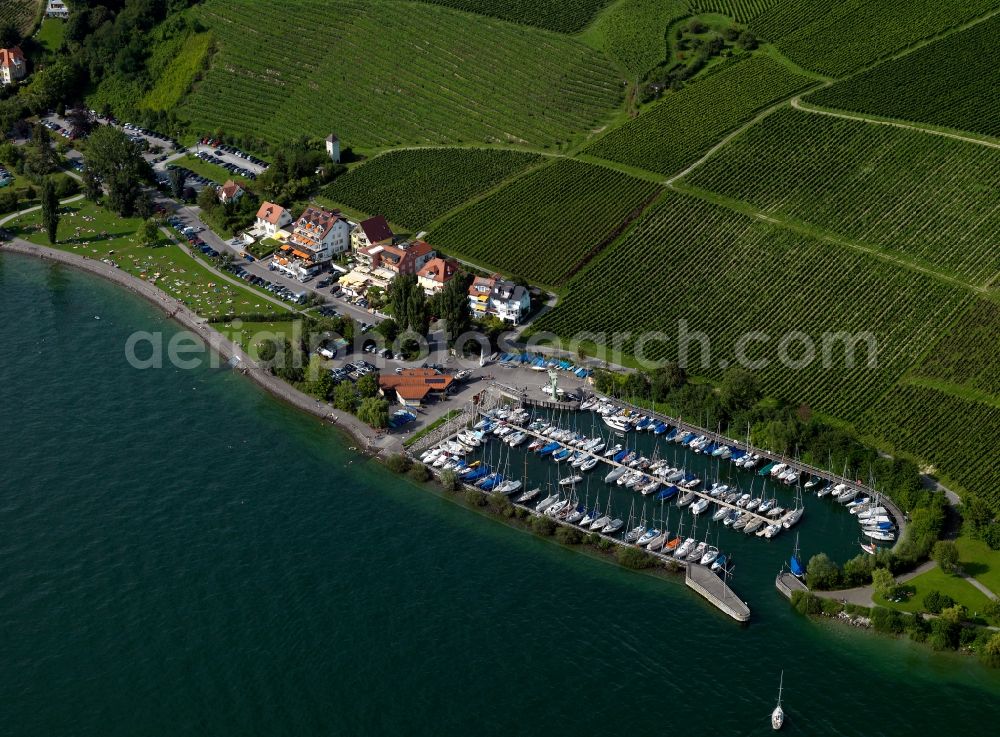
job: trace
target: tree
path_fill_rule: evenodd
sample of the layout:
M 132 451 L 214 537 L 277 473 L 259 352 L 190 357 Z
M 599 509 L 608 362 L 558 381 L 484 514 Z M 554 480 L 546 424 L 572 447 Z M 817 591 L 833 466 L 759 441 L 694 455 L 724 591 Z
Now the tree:
M 87 200 L 96 203 L 101 199 L 103 192 L 100 182 L 92 170 L 88 168 L 83 171 L 83 181 L 84 195 Z
M 422 334 L 426 333 L 428 324 L 428 318 L 426 306 L 426 298 L 423 290 L 418 283 L 415 275 L 405 274 L 395 278 L 389 288 L 388 295 L 388 306 L 400 328 L 404 330 L 409 330 Z
M 359 398 L 354 385 L 346 381 L 337 385 L 334 391 L 333 402 L 334 406 L 339 410 L 352 413 L 357 409 Z
M 1000 667 L 1000 631 L 991 637 L 983 648 L 982 655 L 984 662 L 995 667 Z
M 460 335 L 468 331 L 472 324 L 472 315 L 468 295 L 468 277 L 462 273 L 457 273 L 449 280 L 437 299 L 438 317 L 445 321 L 447 334 L 449 342 L 453 341 Z
M 133 213 L 143 182 L 151 180 L 151 170 L 148 163 L 143 159 L 139 150 L 120 130 L 111 126 L 101 126 L 89 136 L 87 148 L 87 166 L 108 186 L 109 204 L 119 215 L 128 216 Z
M 931 557 L 938 564 L 941 569 L 947 573 L 952 573 L 957 569 L 959 558 L 959 554 L 956 544 L 952 541 L 940 540 L 934 544 Z
M 739 36 L 737 40 L 737 44 L 742 50 L 751 51 L 758 47 L 758 41 L 754 34 L 749 31 L 744 31 Z
M 444 490 L 448 492 L 456 491 L 459 487 L 459 478 L 453 469 L 447 469 L 442 471 L 439 477 L 439 481 Z
M 811 588 L 820 590 L 833 588 L 838 584 L 840 572 L 837 565 L 824 553 L 819 553 L 811 558 L 807 566 L 807 585 Z
M 43 183 L 40 196 L 41 204 L 41 214 L 42 222 L 49 240 L 51 244 L 57 244 L 57 233 L 60 216 L 59 211 L 59 203 L 55 191 L 55 187 L 51 178 L 46 178 Z
M 386 300 L 386 293 L 384 289 L 377 285 L 372 285 L 367 291 L 365 295 L 370 307 L 375 310 L 381 309 L 384 305 Z
M 0 24 L 0 48 L 10 48 L 19 45 L 21 41 L 21 35 L 15 25 L 8 20 Z
M 356 384 L 356 389 L 359 396 L 363 399 L 377 396 L 379 391 L 379 382 L 376 374 L 370 373 L 359 378 Z
M 720 387 L 720 398 L 724 409 L 731 414 L 753 407 L 761 397 L 762 393 L 757 380 L 753 373 L 739 367 L 732 367 L 725 372 Z
M 382 335 L 389 343 L 395 340 L 399 332 L 398 325 L 393 318 L 388 318 L 375 325 L 375 331 Z
M 187 177 L 186 171 L 179 168 L 176 168 L 169 171 L 169 177 L 171 192 L 173 197 L 180 200 L 184 199 L 184 193 L 186 185 Z
M 160 240 L 160 236 L 159 225 L 154 218 L 148 218 L 143 223 L 139 230 L 140 244 L 144 247 L 153 247 L 159 244 Z
M 884 598 L 888 598 L 895 588 L 896 583 L 895 579 L 890 571 L 884 568 L 877 568 L 872 571 L 873 590 L 875 594 Z
M 389 406 L 386 400 L 376 397 L 369 397 L 362 400 L 357 412 L 358 418 L 372 427 L 378 429 L 384 428 L 388 426 L 389 418 Z

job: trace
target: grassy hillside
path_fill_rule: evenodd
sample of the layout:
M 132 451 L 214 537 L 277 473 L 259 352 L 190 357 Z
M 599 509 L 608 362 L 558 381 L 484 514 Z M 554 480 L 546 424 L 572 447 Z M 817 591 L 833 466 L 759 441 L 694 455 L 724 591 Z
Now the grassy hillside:
M 23 36 L 31 32 L 41 10 L 44 0 L 1 0 L 0 5 L 0 24 L 10 23 L 16 27 Z
M 507 185 L 485 199 L 453 215 L 431 233 L 428 240 L 447 251 L 544 285 L 559 286 L 603 245 L 634 213 L 642 208 L 659 190 L 656 185 L 602 167 L 585 164 L 569 159 L 561 159 Z
M 156 75 L 156 84 L 143 98 L 140 107 L 164 111 L 173 109 L 192 85 L 197 75 L 205 65 L 212 43 L 211 33 L 197 33 L 190 35 L 182 42 L 164 65 L 162 71 Z
M 772 114 L 733 141 L 685 180 L 690 184 L 751 203 L 766 211 L 813 223 L 839 233 L 924 262 L 974 284 L 983 284 L 1000 273 L 1000 250 L 996 246 L 1000 231 L 1000 215 L 994 185 L 1000 178 L 1000 150 L 897 127 L 876 125 L 787 109 Z
M 472 197 L 488 190 L 514 174 L 542 161 L 537 154 L 491 149 L 459 149 L 422 149 L 394 151 L 367 162 L 340 177 L 322 191 L 323 196 L 343 205 L 371 214 L 384 214 L 390 221 L 415 230 L 424 227 Z
M 741 338 L 753 330 L 760 333 L 744 345 L 747 360 L 765 362 L 756 368 L 766 392 L 846 418 L 857 418 L 903 373 L 968 300 L 964 292 L 858 252 L 843 249 L 679 193 L 668 193 L 666 200 L 569 283 L 565 299 L 535 325 L 567 338 L 585 330 L 604 333 L 662 331 L 665 339 L 651 341 L 642 348 L 649 359 L 682 359 L 678 345 L 681 319 L 688 334 L 700 331 L 710 338 L 710 355 L 703 354 L 695 341 L 687 360 L 691 372 L 716 379 L 739 355 Z M 871 335 L 877 347 L 872 354 L 859 342 L 853 368 L 848 367 L 843 343 L 823 335 L 840 331 Z M 815 348 L 814 361 L 796 364 L 808 355 L 796 335 L 809 337 Z M 779 360 L 784 336 L 793 336 L 786 347 L 791 366 Z M 624 351 L 635 351 L 635 342 L 625 342 Z M 824 360 L 824 340 L 830 360 Z
M 583 28 L 599 11 L 614 0 L 421 0 L 423 1 L 490 16 L 517 23 L 521 23 L 564 33 L 573 33 Z
M 606 54 L 617 61 L 634 77 L 639 77 L 667 58 L 668 43 L 667 34 L 671 22 L 690 13 L 688 0 L 621 0 L 600 16 L 593 30 Z
M 757 112 L 807 86 L 812 81 L 795 74 L 768 56 L 758 55 L 727 67 L 676 92 L 668 93 L 665 99 L 640 116 L 608 134 L 586 149 L 588 154 L 666 175 L 676 173 L 695 161 L 715 144 L 729 131 L 751 120 Z
M 240 131 L 277 143 L 299 135 L 323 137 L 335 130 L 347 146 L 366 149 L 407 144 L 496 143 L 556 147 L 606 121 L 621 100 L 620 82 L 609 61 L 582 43 L 560 35 L 470 15 L 434 5 L 377 1 L 331 0 L 319 14 L 307 0 L 294 0 L 278 5 L 256 0 L 209 0 L 197 9 L 199 19 L 213 30 L 219 48 L 203 81 L 188 95 L 177 112 L 197 129 Z
M 1000 138 L 1000 49 L 1000 14 L 963 31 L 955 33 L 900 58 L 875 67 L 868 71 L 810 95 L 809 101 L 821 105 L 887 117 L 905 119 L 966 130 Z
M 759 19 L 761 33 L 771 40 L 776 40 L 783 53 L 802 66 L 832 76 L 840 76 L 878 60 L 923 39 L 928 38 L 1000 7 L 998 0 L 880 0 L 846 0 L 839 2 L 809 0 L 803 5 L 800 0 L 784 0 L 771 11 L 777 13 L 782 6 L 797 6 L 790 15 L 795 20 L 784 28 L 785 34 L 778 36 L 768 29 L 769 17 Z

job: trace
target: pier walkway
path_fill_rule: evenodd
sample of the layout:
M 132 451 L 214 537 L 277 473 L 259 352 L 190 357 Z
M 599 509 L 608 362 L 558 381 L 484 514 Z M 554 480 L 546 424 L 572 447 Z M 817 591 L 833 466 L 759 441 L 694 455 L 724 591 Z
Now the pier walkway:
M 687 567 L 685 574 L 685 584 L 701 595 L 722 611 L 739 622 L 748 622 L 750 617 L 750 609 L 748 605 L 737 597 L 724 580 L 704 566 L 692 564 Z

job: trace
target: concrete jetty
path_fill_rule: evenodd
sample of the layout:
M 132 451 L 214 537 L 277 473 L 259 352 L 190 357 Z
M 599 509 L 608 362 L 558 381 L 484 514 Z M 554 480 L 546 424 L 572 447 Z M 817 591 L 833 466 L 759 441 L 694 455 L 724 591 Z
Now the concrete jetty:
M 744 623 L 750 620 L 750 608 L 728 586 L 724 580 L 704 566 L 697 564 L 691 564 L 686 567 L 685 578 L 686 585 L 698 593 L 726 614 L 739 622 Z

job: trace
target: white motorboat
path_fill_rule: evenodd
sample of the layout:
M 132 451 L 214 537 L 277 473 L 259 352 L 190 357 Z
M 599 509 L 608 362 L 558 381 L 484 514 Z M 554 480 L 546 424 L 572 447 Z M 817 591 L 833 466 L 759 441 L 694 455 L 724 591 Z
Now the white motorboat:
M 640 547 L 645 547 L 656 538 L 662 535 L 662 532 L 658 529 L 653 528 L 648 530 L 637 539 L 636 544 Z
M 544 510 L 544 515 L 551 517 L 555 517 L 564 509 L 568 507 L 570 503 L 568 499 L 563 499 L 556 502 Z
M 790 512 L 785 518 L 782 523 L 782 525 L 785 529 L 789 529 L 800 521 L 804 513 L 804 507 L 798 507 Z
M 762 519 L 753 518 L 747 523 L 743 529 L 744 533 L 751 534 L 755 532 L 762 527 L 764 523 Z
M 685 556 L 687 561 L 692 562 L 699 561 L 704 554 L 707 548 L 707 543 L 704 541 L 700 542 Z
M 700 565 L 707 566 L 711 565 L 717 558 L 719 554 L 718 548 L 714 546 L 709 546 L 704 552 L 699 562 Z
M 690 510 L 693 515 L 699 515 L 705 511 L 708 507 L 710 503 L 710 499 L 702 498 L 697 501 L 693 503 Z
M 605 513 L 590 524 L 589 529 L 593 531 L 600 531 L 612 521 L 612 519 L 609 515 Z
M 565 477 L 559 480 L 558 484 L 561 486 L 572 486 L 582 481 L 583 481 L 583 477 L 579 475 L 570 475 L 572 476 Z
M 730 512 L 730 508 L 725 506 L 720 505 L 716 511 L 713 515 L 713 521 L 718 522 L 723 520 Z
M 605 482 L 610 484 L 615 483 L 626 473 L 630 470 L 624 466 L 620 466 L 615 468 L 605 476 Z
M 601 531 L 606 535 L 612 535 L 616 533 L 624 527 L 625 522 L 619 518 L 617 518 L 608 522 Z
M 596 456 L 592 456 L 587 458 L 584 462 L 580 464 L 579 469 L 585 472 L 592 470 L 598 464 L 599 460 Z
M 779 534 L 783 528 L 782 525 L 776 524 L 772 524 L 764 528 L 764 538 L 771 539 Z
M 673 555 L 675 558 L 682 559 L 686 558 L 691 549 L 697 542 L 692 538 L 687 538 L 675 548 Z
M 501 484 L 494 490 L 507 496 L 510 496 L 518 492 L 522 487 L 522 480 L 508 479 Z

